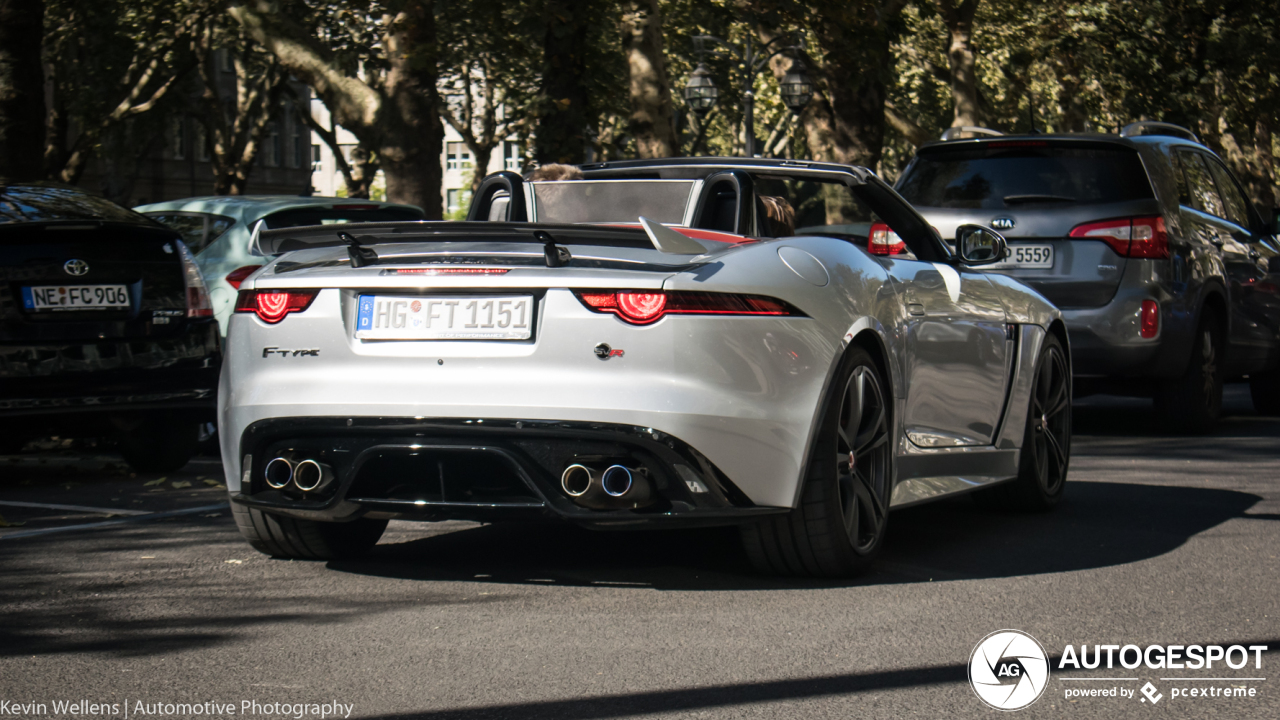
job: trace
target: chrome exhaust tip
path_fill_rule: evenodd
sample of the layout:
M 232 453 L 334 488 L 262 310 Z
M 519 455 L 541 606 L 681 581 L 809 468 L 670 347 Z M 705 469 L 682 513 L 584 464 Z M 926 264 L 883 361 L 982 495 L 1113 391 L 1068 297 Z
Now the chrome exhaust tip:
M 294 469 L 292 463 L 287 459 L 283 457 L 278 457 L 269 461 L 264 469 L 265 481 L 269 487 L 279 490 L 284 488 L 293 480 L 294 474 Z
M 309 459 L 298 463 L 293 473 L 293 481 L 295 486 L 304 492 L 313 492 L 327 487 L 335 477 L 332 469 L 328 465 Z
M 619 498 L 627 494 L 633 488 L 633 478 L 631 470 L 621 465 L 612 465 L 601 474 L 601 482 L 602 488 L 606 494 L 612 497 Z
M 601 486 L 604 492 L 615 502 L 624 507 L 638 507 L 648 502 L 650 498 L 650 487 L 644 474 L 638 469 L 628 468 L 622 465 L 612 465 L 603 472 L 601 478 Z
M 601 477 L 599 471 L 580 464 L 574 464 L 569 466 L 563 471 L 561 479 L 562 490 L 572 498 L 582 498 L 590 492 L 593 486 L 599 486 Z

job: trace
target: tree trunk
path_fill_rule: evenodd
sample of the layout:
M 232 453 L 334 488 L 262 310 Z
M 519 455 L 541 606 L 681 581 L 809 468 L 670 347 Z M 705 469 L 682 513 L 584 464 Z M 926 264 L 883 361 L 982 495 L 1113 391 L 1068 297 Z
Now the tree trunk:
M 43 176 L 45 124 L 45 99 L 43 69 L 41 58 L 44 16 L 43 0 L 0 0 L 0 177 L 20 181 L 37 180 Z
M 658 0 L 629 0 L 623 22 L 623 48 L 628 61 L 630 84 L 629 93 L 632 112 L 630 119 L 630 132 L 636 138 L 639 158 L 659 158 L 675 156 L 678 152 L 673 120 L 671 91 L 664 65 L 662 21 Z
M 544 38 L 544 58 L 535 143 L 535 158 L 541 164 L 554 163 L 581 164 L 585 159 L 585 151 L 588 144 L 587 131 L 591 121 L 588 90 L 586 86 L 585 52 L 590 24 L 600 19 L 590 13 L 595 4 L 576 0 L 546 0 L 544 15 L 547 21 Z
M 371 78 L 370 84 L 349 73 L 316 38 L 315 33 L 275 11 L 275 4 L 269 0 L 241 0 L 243 4 L 233 5 L 228 11 L 245 27 L 252 37 L 275 55 L 290 73 L 309 85 L 330 110 L 335 121 L 355 135 L 362 145 L 375 150 L 386 179 L 388 200 L 421 206 L 427 219 L 442 219 L 441 166 L 444 133 L 437 105 L 437 70 L 434 19 L 431 0 L 404 0 L 393 17 L 384 17 L 382 41 L 389 67 L 383 78 Z
M 940 9 L 949 34 L 948 56 L 954 105 L 954 119 L 951 127 L 976 126 L 980 123 L 976 74 L 976 56 L 972 43 L 973 21 L 980 0 L 961 0 L 958 5 L 954 0 L 940 0 Z

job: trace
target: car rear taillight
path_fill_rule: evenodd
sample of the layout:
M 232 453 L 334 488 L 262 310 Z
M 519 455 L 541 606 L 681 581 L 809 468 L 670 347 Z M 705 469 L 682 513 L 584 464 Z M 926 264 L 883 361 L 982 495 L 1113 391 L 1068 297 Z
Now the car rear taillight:
M 280 322 L 287 314 L 306 310 L 318 294 L 319 290 L 288 290 L 276 291 L 242 290 L 238 294 L 235 312 L 254 312 L 262 321 L 272 324 Z
M 783 301 L 763 296 L 685 291 L 611 291 L 581 290 L 574 292 L 581 302 L 595 312 L 614 314 L 626 322 L 636 325 L 650 324 L 669 314 L 764 316 L 804 316 L 801 312 Z
M 241 267 L 234 270 L 225 277 L 227 283 L 238 290 L 245 279 L 250 275 L 262 267 L 261 265 L 250 265 Z
M 905 244 L 897 234 L 891 230 L 887 224 L 881 223 L 875 223 L 870 226 L 868 242 L 868 251 L 874 255 L 895 255 L 905 252 Z
M 1154 300 L 1147 299 L 1142 301 L 1140 316 L 1140 336 L 1145 339 L 1155 338 L 1159 331 L 1159 304 Z
M 187 318 L 213 317 L 212 305 L 207 288 L 200 270 L 188 248 L 180 241 L 174 241 L 181 261 L 186 289 Z
M 1162 216 L 1143 216 L 1145 217 L 1122 218 L 1081 224 L 1071 230 L 1069 236 L 1073 238 L 1090 238 L 1105 241 L 1119 256 L 1131 258 L 1152 258 L 1156 259 L 1169 257 L 1168 233 Z

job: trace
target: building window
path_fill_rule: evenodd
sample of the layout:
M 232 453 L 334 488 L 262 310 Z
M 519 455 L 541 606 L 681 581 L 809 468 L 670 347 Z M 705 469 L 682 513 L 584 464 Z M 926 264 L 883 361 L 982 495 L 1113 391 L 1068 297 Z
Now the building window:
M 464 189 L 448 189 L 446 192 L 446 212 L 450 214 L 456 214 L 461 211 L 465 211 L 470 202 L 471 190 L 468 188 Z
M 521 169 L 522 163 L 522 159 L 519 144 L 514 142 L 503 142 L 504 170 L 517 172 Z
M 311 164 L 312 172 L 319 172 L 322 168 L 322 155 L 321 146 L 318 144 L 311 144 Z
M 304 123 L 301 117 L 294 115 L 292 128 L 293 134 L 292 166 L 296 168 L 301 168 L 306 158 L 307 150 L 307 138 L 304 132 Z
M 180 160 L 186 158 L 187 140 L 186 120 L 185 117 L 179 116 L 172 119 L 171 124 L 170 150 L 172 158 Z
M 198 161 L 203 162 L 209 162 L 211 159 L 211 155 L 207 131 L 206 127 L 202 123 L 196 122 L 194 128 L 194 150 Z
M 283 149 L 280 134 L 280 120 L 273 120 L 269 126 L 269 133 L 267 150 L 270 165 L 278 167 L 283 164 Z
M 446 165 L 447 169 L 466 169 L 473 167 L 473 159 L 471 154 L 465 143 L 459 142 L 450 142 L 446 143 L 447 157 L 447 161 Z

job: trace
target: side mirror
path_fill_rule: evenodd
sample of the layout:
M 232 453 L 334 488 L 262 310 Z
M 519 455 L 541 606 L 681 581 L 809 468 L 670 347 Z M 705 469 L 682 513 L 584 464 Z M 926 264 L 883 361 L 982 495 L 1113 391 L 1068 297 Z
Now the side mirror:
M 959 227 L 956 233 L 956 247 L 959 261 L 966 266 L 975 267 L 993 264 L 1003 259 L 1007 252 L 1007 243 L 1004 237 L 995 231 L 981 225 L 966 224 Z

